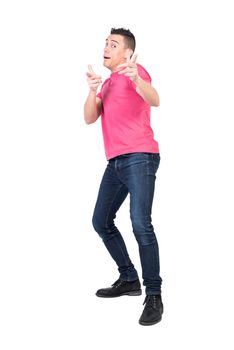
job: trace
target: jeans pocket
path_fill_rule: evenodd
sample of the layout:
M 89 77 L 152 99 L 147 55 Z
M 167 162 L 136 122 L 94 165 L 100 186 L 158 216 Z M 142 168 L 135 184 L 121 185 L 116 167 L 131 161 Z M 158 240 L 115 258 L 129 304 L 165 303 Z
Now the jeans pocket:
M 152 154 L 151 160 L 150 158 L 147 162 L 147 174 L 149 175 L 153 175 L 154 177 L 158 169 L 160 162 L 160 155 L 158 154 Z

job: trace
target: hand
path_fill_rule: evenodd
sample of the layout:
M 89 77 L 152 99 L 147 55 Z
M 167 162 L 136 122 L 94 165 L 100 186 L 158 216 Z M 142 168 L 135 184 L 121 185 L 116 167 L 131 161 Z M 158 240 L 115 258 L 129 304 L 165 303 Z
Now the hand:
M 119 74 L 123 74 L 128 77 L 133 81 L 134 81 L 136 84 L 139 78 L 136 61 L 137 60 L 137 56 L 136 54 L 131 57 L 129 55 L 127 58 L 127 62 L 118 66 L 118 67 L 116 68 L 121 69 L 118 73 Z
M 86 72 L 87 77 L 87 81 L 90 89 L 91 90 L 96 92 L 98 88 L 98 87 L 102 82 L 101 76 L 96 74 L 93 70 L 92 66 L 90 65 L 88 65 L 88 72 Z

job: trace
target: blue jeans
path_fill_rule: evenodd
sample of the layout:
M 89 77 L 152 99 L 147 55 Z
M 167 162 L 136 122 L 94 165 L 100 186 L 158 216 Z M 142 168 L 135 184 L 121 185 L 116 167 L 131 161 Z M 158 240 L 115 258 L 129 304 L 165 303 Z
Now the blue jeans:
M 93 225 L 95 230 L 102 239 L 108 251 L 117 264 L 120 275 L 120 279 L 127 281 L 133 281 L 138 279 L 138 274 L 128 254 L 127 249 L 122 236 L 114 222 L 117 212 L 129 192 L 130 196 L 130 216 L 135 237 L 138 243 L 142 270 L 143 284 L 146 288 L 146 295 L 160 294 L 162 280 L 159 274 L 160 270 L 158 244 L 151 221 L 151 212 L 153 200 L 156 174 L 160 161 L 160 154 L 138 152 L 122 155 L 109 160 L 108 164 L 102 179 L 96 204 L 93 216 Z

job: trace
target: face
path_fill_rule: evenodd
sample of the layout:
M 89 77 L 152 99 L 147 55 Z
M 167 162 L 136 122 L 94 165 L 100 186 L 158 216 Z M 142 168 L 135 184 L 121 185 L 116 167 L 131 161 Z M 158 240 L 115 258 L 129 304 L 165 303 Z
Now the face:
M 116 71 L 118 65 L 125 63 L 128 56 L 132 54 L 132 50 L 128 48 L 125 47 L 124 37 L 122 35 L 112 34 L 106 39 L 106 42 L 104 50 L 104 66 L 109 69 L 113 72 Z

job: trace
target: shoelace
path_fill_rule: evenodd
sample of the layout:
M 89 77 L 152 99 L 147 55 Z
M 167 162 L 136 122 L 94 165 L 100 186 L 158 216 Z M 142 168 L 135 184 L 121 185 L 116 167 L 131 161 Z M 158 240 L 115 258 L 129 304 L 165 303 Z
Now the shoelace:
M 155 308 L 159 307 L 159 302 L 160 298 L 156 295 L 147 295 L 144 301 L 143 305 L 146 304 L 146 306 L 152 307 Z
M 123 281 L 119 279 L 115 282 L 114 283 L 112 286 L 116 288 L 120 287 L 124 282 L 125 281 Z

